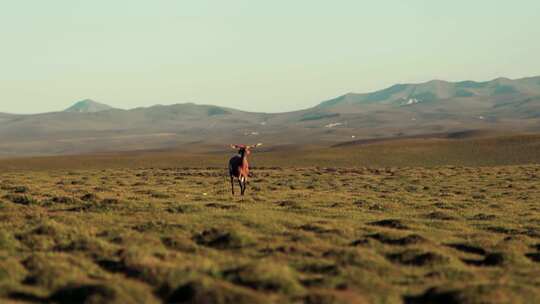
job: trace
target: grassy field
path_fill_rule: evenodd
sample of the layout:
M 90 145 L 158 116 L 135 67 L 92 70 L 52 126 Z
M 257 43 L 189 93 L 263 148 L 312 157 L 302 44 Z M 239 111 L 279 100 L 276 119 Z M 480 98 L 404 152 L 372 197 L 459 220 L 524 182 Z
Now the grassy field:
M 317 145 L 313 146 L 298 145 L 278 146 L 264 146 L 256 151 L 251 161 L 252 166 L 277 167 L 400 167 L 436 167 L 448 165 L 473 166 L 490 166 L 540 163 L 540 134 L 522 134 L 518 135 L 499 135 L 487 137 L 460 138 L 422 137 L 400 139 L 392 138 L 365 144 L 346 144 L 335 147 Z M 224 167 L 233 151 L 226 145 L 199 146 L 195 144 L 184 146 L 179 149 L 155 151 L 137 151 L 44 157 L 0 159 L 0 171 L 23 170 L 32 170 L 37 171 L 67 169 L 77 170 L 98 169 L 194 167 L 201 168 L 216 167 Z
M 161 168 L 137 168 L 46 170 L 8 170 L 0 174 L 0 298 L 2 303 L 370 303 L 540 303 L 540 165 L 525 165 L 478 167 L 444 166 L 429 168 L 335 168 L 328 164 L 322 168 L 260 167 L 254 170 L 246 198 L 231 197 L 228 182 L 223 169 L 165 167 Z

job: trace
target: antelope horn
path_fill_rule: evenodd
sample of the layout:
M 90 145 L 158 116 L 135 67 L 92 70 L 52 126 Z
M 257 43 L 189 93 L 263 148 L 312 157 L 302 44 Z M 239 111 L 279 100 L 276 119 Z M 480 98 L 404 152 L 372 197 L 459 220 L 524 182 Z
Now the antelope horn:
M 230 144 L 231 148 L 235 149 L 246 148 L 246 145 L 242 144 L 231 144 L 231 146 Z

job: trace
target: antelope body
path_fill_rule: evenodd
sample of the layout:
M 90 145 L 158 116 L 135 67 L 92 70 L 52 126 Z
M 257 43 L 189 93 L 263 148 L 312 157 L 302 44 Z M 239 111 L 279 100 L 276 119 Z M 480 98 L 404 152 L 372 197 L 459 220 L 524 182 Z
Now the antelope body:
M 231 186 L 232 194 L 235 195 L 234 188 L 234 177 L 238 180 L 242 196 L 244 195 L 246 188 L 249 175 L 249 167 L 248 156 L 251 152 L 250 149 L 260 146 L 261 144 L 248 146 L 244 145 L 231 145 L 231 148 L 238 150 L 238 154 L 232 157 L 229 161 L 229 171 Z

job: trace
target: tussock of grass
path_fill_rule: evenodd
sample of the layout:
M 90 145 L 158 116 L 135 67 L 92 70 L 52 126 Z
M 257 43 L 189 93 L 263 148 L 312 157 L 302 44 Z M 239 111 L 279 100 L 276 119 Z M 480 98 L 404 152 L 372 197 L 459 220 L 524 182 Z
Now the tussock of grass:
M 52 200 L 53 203 L 64 204 L 73 205 L 78 203 L 78 200 L 72 197 L 62 196 L 54 196 Z
M 39 205 L 40 203 L 39 201 L 28 195 L 10 194 L 3 196 L 4 199 L 12 202 L 16 204 L 25 205 Z
M 404 251 L 387 255 L 388 259 L 395 263 L 399 263 L 404 265 L 417 266 L 431 266 L 448 264 L 450 260 L 449 258 L 440 254 L 434 252 L 424 251 L 412 249 L 409 249 Z
M 250 234 L 244 231 L 230 228 L 212 228 L 203 231 L 195 236 L 194 239 L 198 244 L 219 249 L 238 249 L 254 245 L 255 241 Z
M 299 294 L 304 291 L 297 278 L 297 274 L 290 268 L 288 266 L 279 264 L 275 262 L 267 261 L 263 260 L 225 272 L 225 277 L 232 282 L 257 290 L 282 293 L 290 295 Z
M 461 287 L 438 287 L 429 289 L 422 295 L 415 297 L 407 297 L 405 303 L 410 304 L 439 303 L 459 304 L 457 303 L 524 303 L 534 303 L 540 301 L 540 293 L 536 290 L 530 288 L 519 286 L 490 284 L 484 285 L 473 285 Z
M 250 188 L 244 198 L 230 196 L 228 181 L 221 168 L 194 169 L 184 168 L 62 171 L 4 172 L 0 174 L 0 302 L 69 303 L 77 302 L 142 303 L 427 303 L 446 301 L 450 303 L 490 303 L 500 298 L 503 303 L 538 303 L 537 288 L 540 284 L 540 244 L 538 230 L 540 216 L 539 165 L 481 168 L 452 166 L 433 168 L 254 168 Z
M 16 258 L 8 257 L 4 256 L 0 256 L 0 284 L 7 282 L 20 282 L 27 276 L 27 271 Z
M 254 292 L 249 291 L 248 289 L 239 287 L 229 283 L 217 281 L 207 278 L 198 278 L 190 281 L 180 286 L 167 297 L 167 302 L 172 303 L 212 303 L 221 304 L 230 303 L 247 304 L 270 303 L 269 299 Z

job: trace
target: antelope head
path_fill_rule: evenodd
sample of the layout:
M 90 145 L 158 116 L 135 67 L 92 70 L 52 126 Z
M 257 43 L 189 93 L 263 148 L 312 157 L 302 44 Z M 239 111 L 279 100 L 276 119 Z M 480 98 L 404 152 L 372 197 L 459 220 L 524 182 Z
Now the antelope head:
M 236 144 L 232 144 L 230 145 L 232 149 L 238 150 L 239 153 L 242 154 L 248 155 L 252 152 L 249 150 L 256 148 L 263 145 L 261 144 L 263 143 L 259 143 L 252 145 Z

